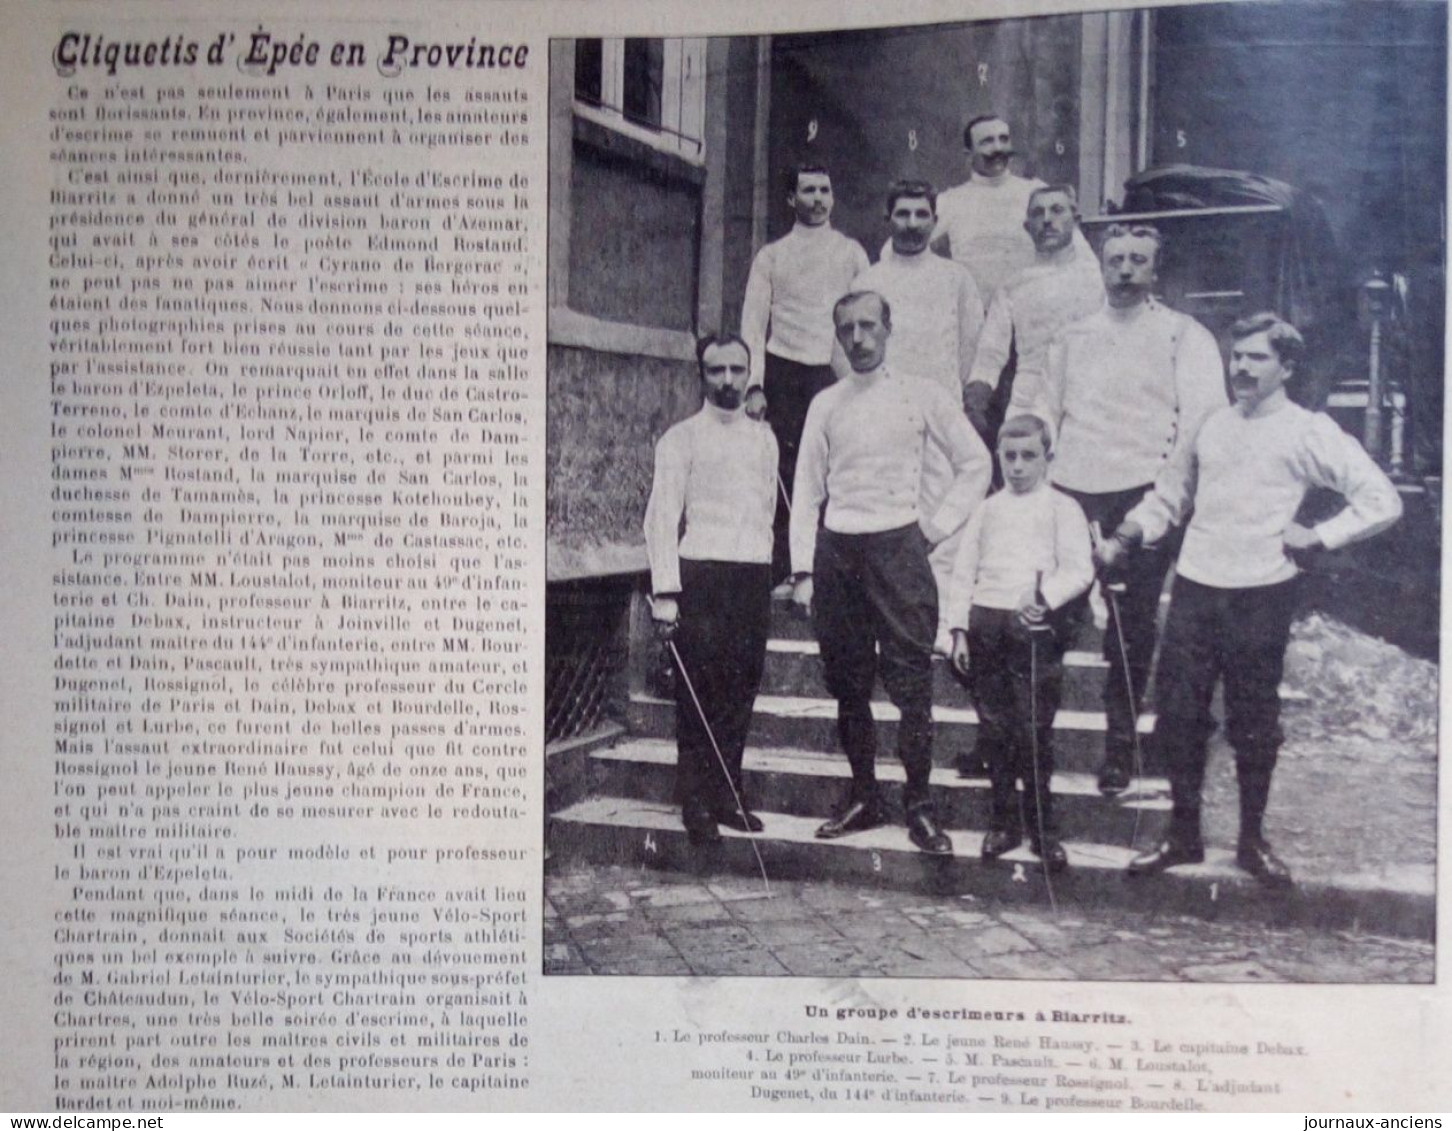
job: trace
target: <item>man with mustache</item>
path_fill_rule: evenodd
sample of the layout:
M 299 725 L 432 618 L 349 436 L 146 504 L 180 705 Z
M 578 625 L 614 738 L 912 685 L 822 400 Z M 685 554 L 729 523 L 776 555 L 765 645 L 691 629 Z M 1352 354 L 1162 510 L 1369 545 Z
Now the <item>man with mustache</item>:
M 771 429 L 745 414 L 744 401 L 750 373 L 750 352 L 739 337 L 702 338 L 696 350 L 706 400 L 699 412 L 669 429 L 656 445 L 654 477 L 644 523 L 652 586 L 652 614 L 661 637 L 674 640 L 685 673 L 676 672 L 677 788 L 685 828 L 692 843 L 703 844 L 720 840 L 719 822 L 743 832 L 759 832 L 763 825 L 746 803 L 740 774 L 744 747 L 764 664 L 769 618 L 770 567 L 778 453 Z
M 942 193 L 938 202 L 939 220 L 933 246 L 970 269 L 986 303 L 991 303 L 1001 286 L 1013 275 L 1034 262 L 1035 246 L 1022 226 L 1030 195 L 1045 185 L 1041 180 L 1016 176 L 1009 169 L 1014 152 L 1009 124 L 996 114 L 985 114 L 968 121 L 963 134 L 969 167 L 969 180 Z M 1082 234 L 1075 231 L 1074 240 L 1085 254 L 1093 254 Z
M 885 364 L 893 320 L 890 304 L 874 292 L 852 292 L 840 298 L 833 313 L 836 336 L 852 372 L 813 399 L 804 430 L 790 528 L 796 604 L 811 614 L 828 689 L 837 701 L 838 734 L 852 772 L 852 785 L 836 815 L 817 830 L 817 838 L 832 839 L 882 824 L 884 817 L 875 774 L 876 734 L 870 694 L 877 675 L 901 713 L 897 751 L 905 769 L 904 807 L 910 839 L 923 853 L 951 855 L 952 841 L 938 825 L 929 786 L 933 749 L 931 656 L 938 615 L 938 595 L 928 557 L 933 546 L 965 523 L 984 497 L 990 477 L 990 457 L 955 400 L 931 381 L 899 372 Z M 923 504 L 923 459 L 929 445 L 943 451 L 951 473 L 951 483 L 931 509 Z
M 1013 275 L 992 299 L 964 395 L 967 412 L 982 436 L 992 436 L 990 404 L 1008 402 L 1003 417 L 1037 413 L 1049 343 L 1062 328 L 1097 311 L 1104 304 L 1105 292 L 1098 262 L 1079 238 L 1079 214 L 1074 187 L 1063 184 L 1037 188 L 1030 194 L 1023 226 L 1034 245 L 1034 262 Z M 1011 387 L 1006 398 L 998 388 L 1006 373 L 1011 373 Z M 1011 372 L 1008 367 L 1012 355 L 1017 359 Z
M 1166 839 L 1129 863 L 1130 874 L 1148 874 L 1205 859 L 1199 818 L 1209 736 L 1214 728 L 1209 706 L 1216 682 L 1223 679 L 1227 737 L 1234 749 L 1241 809 L 1236 864 L 1268 884 L 1288 884 L 1291 874 L 1266 841 L 1262 825 L 1282 732 L 1279 723 L 1279 685 L 1297 595 L 1298 555 L 1363 540 L 1393 525 L 1403 509 L 1395 487 L 1355 441 L 1328 416 L 1295 405 L 1285 393 L 1305 348 L 1298 330 L 1274 314 L 1264 313 L 1238 321 L 1231 329 L 1230 373 L 1234 404 L 1211 413 L 1195 438 L 1161 474 L 1152 493 L 1132 509 L 1100 553 L 1106 566 L 1190 516 L 1177 568 L 1157 679 L 1157 740 L 1167 759 L 1173 798 L 1172 818 Z M 1336 490 L 1349 503 L 1341 512 L 1311 528 L 1294 521 L 1309 488 Z
M 936 193 L 928 181 L 898 180 L 888 190 L 886 204 L 891 239 L 878 262 L 857 276 L 852 289 L 882 294 L 894 312 L 892 347 L 894 368 L 940 384 L 956 403 L 962 405 L 966 383 L 973 365 L 984 309 L 977 285 L 967 268 L 928 251 L 936 220 Z M 924 456 L 924 506 L 934 507 L 952 480 L 952 471 L 945 454 L 931 446 Z M 946 593 L 961 530 L 950 532 L 933 551 L 931 562 L 940 597 Z M 940 600 L 940 617 L 934 649 L 945 656 L 951 650 L 952 638 L 942 614 L 947 606 Z
M 1211 333 L 1192 318 L 1167 308 L 1152 296 L 1162 236 L 1151 225 L 1113 225 L 1107 230 L 1100 258 L 1107 302 L 1099 311 L 1065 328 L 1049 346 L 1040 411 L 1057 434 L 1051 481 L 1078 501 L 1089 522 L 1111 532 L 1151 488 L 1158 473 L 1188 447 L 1206 416 L 1227 403 L 1220 351 Z M 1101 793 L 1115 795 L 1127 789 L 1133 772 L 1137 719 L 1154 652 L 1158 603 L 1174 552 L 1172 540 L 1139 545 L 1114 564 L 1124 589 L 1111 605 L 1103 652 L 1110 669 L 1105 685 L 1106 738 L 1098 782 Z
M 792 489 L 800 437 L 811 398 L 833 382 L 832 305 L 870 261 L 860 244 L 830 227 L 834 199 L 830 173 L 821 165 L 800 165 L 788 171 L 786 199 L 794 214 L 794 227 L 785 236 L 764 246 L 756 255 L 749 274 L 741 315 L 741 332 L 752 357 L 751 385 L 763 387 L 767 419 L 776 437 L 780 455 L 781 492 L 774 523 L 773 565 L 775 581 L 789 573 L 787 498 Z M 790 587 L 785 585 L 777 596 L 789 596 Z

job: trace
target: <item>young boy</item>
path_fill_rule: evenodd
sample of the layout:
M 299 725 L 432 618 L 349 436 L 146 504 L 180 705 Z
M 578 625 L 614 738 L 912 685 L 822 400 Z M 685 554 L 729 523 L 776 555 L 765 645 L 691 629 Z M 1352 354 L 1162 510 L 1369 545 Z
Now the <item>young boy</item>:
M 1275 314 L 1263 313 L 1240 320 L 1231 329 L 1230 374 L 1235 403 L 1210 414 L 1181 459 L 1167 466 L 1152 489 L 1097 552 L 1108 569 L 1131 547 L 1157 538 L 1190 515 L 1161 646 L 1155 739 L 1168 764 L 1173 806 L 1171 824 L 1162 843 L 1130 861 L 1129 872 L 1138 876 L 1202 861 L 1201 796 L 1213 723 L 1209 709 L 1216 681 L 1223 681 L 1227 736 L 1235 754 L 1241 810 L 1236 864 L 1261 880 L 1274 884 L 1290 883 L 1290 872 L 1265 839 L 1262 825 L 1282 735 L 1278 691 L 1298 590 L 1298 553 L 1335 548 L 1372 536 L 1395 523 L 1403 508 L 1394 486 L 1356 442 L 1329 417 L 1295 405 L 1285 392 L 1305 349 L 1300 332 Z M 1333 489 L 1348 501 L 1343 511 L 1311 529 L 1294 520 L 1310 487 Z
M 1033 848 L 1050 871 L 1062 870 L 1069 861 L 1056 835 L 1049 784 L 1053 771 L 1052 728 L 1060 700 L 1063 652 L 1067 643 L 1066 606 L 1087 591 L 1094 577 L 1089 529 L 1079 504 L 1047 483 L 1051 439 L 1042 419 L 1028 414 L 1011 417 L 1000 430 L 997 451 L 1006 487 L 976 510 L 966 528 L 953 571 L 948 613 L 953 639 L 951 661 L 955 672 L 966 678 L 979 718 L 979 748 L 989 764 L 992 805 L 990 830 L 983 843 L 981 857 L 990 861 L 1020 845 L 1024 835 L 1014 795 L 1020 778 L 1024 789 L 1023 823 Z

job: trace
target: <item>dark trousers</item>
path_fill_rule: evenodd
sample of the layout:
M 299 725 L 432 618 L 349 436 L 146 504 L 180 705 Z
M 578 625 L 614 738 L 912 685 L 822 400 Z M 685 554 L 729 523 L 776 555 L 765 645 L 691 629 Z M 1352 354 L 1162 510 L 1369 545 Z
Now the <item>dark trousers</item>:
M 1215 726 L 1209 708 L 1217 679 L 1223 679 L 1228 738 L 1234 749 L 1242 803 L 1242 836 L 1258 837 L 1272 773 L 1283 737 L 1279 721 L 1279 693 L 1284 657 L 1299 590 L 1296 579 L 1274 585 L 1243 589 L 1217 589 L 1177 576 L 1163 641 L 1157 687 L 1156 745 L 1166 757 L 1176 817 L 1194 819 L 1196 830 L 1207 760 L 1207 741 Z
M 1052 628 L 1031 633 L 1007 610 L 974 606 L 970 612 L 968 638 L 970 661 L 968 684 L 979 722 L 978 750 L 988 763 L 991 789 L 991 828 L 1010 832 L 1018 827 L 1017 782 L 1023 780 L 1023 825 L 1033 841 L 1055 832 L 1050 783 L 1054 769 L 1053 724 L 1061 700 L 1063 642 Z
M 674 639 L 690 682 L 676 674 L 677 795 L 683 807 L 728 812 L 737 809 L 733 790 L 740 795 L 742 757 L 764 665 L 770 610 L 770 567 L 765 564 L 681 560 L 680 624 Z M 701 713 L 711 728 L 708 735 Z
M 794 486 L 794 475 L 803 428 L 810 403 L 817 393 L 834 383 L 834 377 L 829 366 L 810 366 L 778 357 L 768 352 L 764 364 L 763 390 L 767 399 L 767 418 L 778 444 L 780 481 L 773 527 L 773 581 L 779 581 L 791 572 L 789 545 L 789 525 L 790 513 L 787 503 Z
M 881 533 L 846 535 L 820 528 L 816 546 L 812 615 L 828 689 L 838 702 L 838 735 L 852 770 L 854 801 L 875 798 L 876 731 L 870 701 L 875 677 L 880 673 L 885 690 L 901 713 L 897 751 L 906 771 L 905 806 L 908 811 L 930 806 L 929 778 L 932 764 L 931 659 L 937 620 L 937 591 L 928 559 L 928 542 L 916 523 Z
M 1128 554 L 1115 581 L 1123 581 L 1124 589 L 1109 601 L 1109 619 L 1104 638 L 1103 656 L 1109 666 L 1104 689 L 1106 724 L 1105 761 L 1130 769 L 1135 745 L 1135 731 L 1154 657 L 1158 608 L 1166 577 L 1177 555 L 1181 536 L 1177 530 L 1151 547 L 1137 547 Z M 1079 503 L 1090 523 L 1098 522 L 1105 538 L 1111 536 L 1129 512 L 1151 488 L 1147 485 L 1111 493 L 1086 493 L 1059 488 Z

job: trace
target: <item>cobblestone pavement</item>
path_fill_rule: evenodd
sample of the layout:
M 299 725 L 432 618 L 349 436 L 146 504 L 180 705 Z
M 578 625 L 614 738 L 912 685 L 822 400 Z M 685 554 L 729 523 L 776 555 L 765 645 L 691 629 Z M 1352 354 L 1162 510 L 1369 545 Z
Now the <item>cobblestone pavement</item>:
M 1434 979 L 1433 946 L 1428 942 L 1304 928 L 1284 929 L 1112 909 L 1085 911 L 991 904 L 972 896 L 946 898 L 832 882 L 773 883 L 768 895 L 761 881 L 727 874 L 710 880 L 633 868 L 568 862 L 552 868 L 547 880 L 544 933 L 545 972 L 558 975 L 856 976 L 1273 983 L 1287 982 L 1418 983 Z

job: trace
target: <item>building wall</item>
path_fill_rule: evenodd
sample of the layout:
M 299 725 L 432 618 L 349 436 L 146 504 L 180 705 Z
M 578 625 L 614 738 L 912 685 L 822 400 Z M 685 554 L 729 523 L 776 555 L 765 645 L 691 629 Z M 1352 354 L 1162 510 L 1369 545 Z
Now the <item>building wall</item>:
M 551 45 L 550 289 L 547 424 L 547 578 L 554 582 L 640 571 L 647 567 L 641 526 L 652 475 L 654 443 L 669 426 L 696 411 L 701 402 L 693 348 L 697 335 L 721 329 L 728 290 L 743 286 L 750 261 L 751 184 L 755 123 L 756 40 L 710 40 L 706 50 L 704 162 L 691 162 L 573 113 L 573 44 L 563 40 Z
M 610 321 L 691 332 L 695 324 L 704 171 L 673 156 L 657 152 L 594 123 L 576 121 L 571 183 L 572 227 L 578 234 L 569 247 L 570 309 Z
M 731 331 L 738 330 L 739 310 L 754 253 L 753 232 L 755 219 L 753 194 L 756 173 L 758 51 L 770 49 L 762 40 L 742 38 L 728 41 L 726 82 L 731 110 L 726 122 L 726 151 L 723 166 L 723 245 L 721 294 L 723 310 L 720 326 Z
M 700 388 L 694 361 L 625 356 L 596 350 L 551 346 L 548 355 L 547 529 L 551 580 L 644 568 L 642 522 L 652 476 L 654 443 L 669 426 L 695 411 L 700 405 Z
M 791 226 L 782 177 L 797 162 L 823 162 L 833 171 L 836 227 L 860 241 L 873 257 L 886 238 L 883 193 L 893 180 L 903 176 L 927 179 L 940 190 L 962 182 L 968 175 L 961 135 L 966 122 L 981 113 L 1001 113 L 1010 123 L 1019 155 L 1014 171 L 1053 182 L 1077 183 L 1079 162 L 1080 16 L 1053 17 L 774 37 L 772 55 L 768 234 L 774 239 Z

